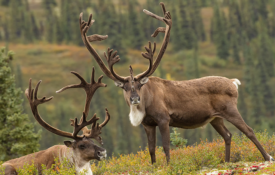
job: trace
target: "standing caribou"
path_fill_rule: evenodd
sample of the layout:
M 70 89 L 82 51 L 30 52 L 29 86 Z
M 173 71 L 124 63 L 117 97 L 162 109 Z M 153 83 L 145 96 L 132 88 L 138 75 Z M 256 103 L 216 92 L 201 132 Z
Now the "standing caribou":
M 132 68 L 130 66 L 130 76 L 125 77 L 119 76 L 114 70 L 112 66 L 120 60 L 117 51 L 110 49 L 104 55 L 107 61 L 109 70 L 105 65 L 100 57 L 89 42 L 104 40 L 109 36 L 96 35 L 87 36 L 86 33 L 94 21 L 91 13 L 88 22 L 82 21 L 82 12 L 79 20 L 82 39 L 85 45 L 99 65 L 102 71 L 111 79 L 115 82 L 115 85 L 123 89 L 124 97 L 127 103 L 130 107 L 130 113 L 129 115 L 132 125 L 137 126 L 142 123 L 145 129 L 147 135 L 150 155 L 152 163 L 156 162 L 155 152 L 156 142 L 156 126 L 159 127 L 162 138 L 163 149 L 166 155 L 167 162 L 169 162 L 170 156 L 169 150 L 170 140 L 169 126 L 187 129 L 197 128 L 210 123 L 223 138 L 225 142 L 225 161 L 230 162 L 230 148 L 232 135 L 225 126 L 223 120 L 225 119 L 234 125 L 248 137 L 257 147 L 266 161 L 275 161 L 264 149 L 256 138 L 251 128 L 243 120 L 237 108 L 238 88 L 240 81 L 236 79 L 229 79 L 224 77 L 214 76 L 205 77 L 197 79 L 185 81 L 172 81 L 166 80 L 156 77 L 150 77 L 154 72 L 158 66 L 163 56 L 168 44 L 172 23 L 170 12 L 166 11 L 164 4 L 160 3 L 163 11 L 164 17 L 156 15 L 144 9 L 143 12 L 152 17 L 165 23 L 166 27 L 158 27 L 152 35 L 152 37 L 156 37 L 160 32 L 165 33 L 161 48 L 154 63 L 153 58 L 155 52 L 156 44 L 154 43 L 153 50 L 149 41 L 149 48 L 145 47 L 147 53 L 142 53 L 143 57 L 149 60 L 149 68 L 144 72 L 134 77 Z
M 34 164 L 38 170 L 40 175 L 42 170 L 41 164 L 44 164 L 47 169 L 51 168 L 54 163 L 55 165 L 55 158 L 59 158 L 59 161 L 68 160 L 70 165 L 75 165 L 76 173 L 78 174 L 85 171 L 87 175 L 93 175 L 90 165 L 90 160 L 94 159 L 101 160 L 107 156 L 105 149 L 98 146 L 92 141 L 92 138 L 96 140 L 102 144 L 102 140 L 100 136 L 102 127 L 103 127 L 109 122 L 110 116 L 107 109 L 105 119 L 103 123 L 99 125 L 97 122 L 98 119 L 95 114 L 90 120 L 86 121 L 89 111 L 89 106 L 93 95 L 96 90 L 100 87 L 106 87 L 106 84 L 100 82 L 103 76 L 98 77 L 98 82 L 95 82 L 94 77 L 94 67 L 93 69 L 91 83 L 87 83 L 79 74 L 75 72 L 71 72 L 81 80 L 81 83 L 76 85 L 69 85 L 56 92 L 61 92 L 67 89 L 72 88 L 83 88 L 87 94 L 85 108 L 79 125 L 76 118 L 71 120 L 71 124 L 74 128 L 73 133 L 71 133 L 59 130 L 51 126 L 42 119 L 39 114 L 37 109 L 38 105 L 46 102 L 50 101 L 53 97 L 48 98 L 44 97 L 40 99 L 37 98 L 37 94 L 41 79 L 38 83 L 34 89 L 32 89 L 31 84 L 31 78 L 29 84 L 29 88 L 24 92 L 27 97 L 33 114 L 38 123 L 46 129 L 51 132 L 60 136 L 66 137 L 75 140 L 73 141 L 64 141 L 64 145 L 56 145 L 44 150 L 15 159 L 10 160 L 4 163 L 3 165 L 5 169 L 5 175 L 12 175 L 17 174 L 16 169 L 20 169 L 26 164 Z M 77 135 L 82 130 L 84 135 Z M 88 125 L 92 125 L 91 129 L 86 128 Z

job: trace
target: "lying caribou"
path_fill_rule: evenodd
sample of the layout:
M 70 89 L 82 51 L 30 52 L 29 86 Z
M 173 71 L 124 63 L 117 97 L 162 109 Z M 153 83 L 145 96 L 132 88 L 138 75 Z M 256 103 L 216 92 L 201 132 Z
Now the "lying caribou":
M 107 156 L 105 149 L 98 146 L 92 141 L 92 138 L 96 140 L 102 144 L 102 140 L 100 136 L 102 127 L 103 127 L 109 122 L 110 116 L 107 109 L 105 119 L 103 123 L 99 125 L 97 122 L 98 119 L 95 114 L 90 120 L 86 121 L 89 111 L 89 106 L 93 95 L 96 90 L 100 87 L 106 87 L 106 84 L 100 82 L 103 76 L 99 77 L 98 82 L 95 82 L 94 77 L 94 67 L 93 70 L 90 84 L 85 81 L 77 72 L 71 72 L 75 75 L 81 80 L 81 83 L 76 85 L 69 85 L 56 92 L 61 92 L 67 89 L 72 88 L 84 88 L 87 94 L 85 108 L 79 125 L 76 117 L 73 121 L 71 118 L 71 124 L 74 128 L 73 133 L 71 133 L 59 130 L 51 126 L 42 119 L 39 114 L 37 109 L 38 105 L 46 102 L 50 101 L 53 97 L 48 98 L 44 97 L 40 99 L 37 98 L 38 89 L 41 82 L 41 79 L 33 90 L 31 84 L 31 78 L 29 84 L 29 88 L 25 92 L 29 102 L 33 114 L 38 123 L 46 129 L 51 132 L 60 136 L 66 137 L 75 140 L 73 141 L 64 141 L 64 145 L 56 145 L 44 150 L 15 159 L 10 160 L 4 163 L 3 165 L 5 169 L 5 175 L 13 175 L 17 174 L 17 169 L 23 168 L 23 165 L 28 164 L 34 164 L 38 170 L 40 175 L 42 172 L 41 165 L 44 164 L 47 169 L 51 168 L 54 163 L 55 165 L 55 158 L 58 158 L 60 162 L 65 159 L 69 161 L 69 164 L 74 165 L 77 174 L 86 171 L 86 174 L 91 175 L 93 174 L 90 165 L 90 160 L 94 159 L 101 160 Z M 84 135 L 77 135 L 82 130 Z M 92 125 L 91 129 L 86 128 L 88 125 Z
M 144 72 L 134 77 L 132 68 L 130 66 L 130 76 L 124 77 L 117 75 L 112 66 L 120 60 L 119 55 L 111 49 L 108 49 L 108 52 L 104 54 L 108 64 L 108 69 L 102 60 L 90 43 L 90 42 L 104 40 L 109 36 L 96 35 L 88 36 L 86 34 L 93 22 L 91 13 L 88 22 L 83 21 L 81 12 L 79 21 L 82 39 L 85 45 L 96 61 L 104 73 L 115 82 L 115 85 L 123 89 L 124 97 L 127 103 L 130 107 L 130 113 L 129 115 L 132 125 L 137 126 L 142 123 L 145 129 L 147 135 L 150 155 L 152 163 L 156 162 L 155 152 L 156 142 L 156 126 L 159 127 L 162 138 L 163 149 L 166 155 L 167 162 L 169 162 L 170 156 L 169 149 L 170 141 L 169 126 L 187 129 L 197 128 L 210 123 L 223 138 L 225 142 L 225 161 L 230 162 L 230 148 L 232 135 L 225 126 L 223 120 L 227 120 L 234 125 L 248 137 L 257 147 L 266 161 L 275 161 L 263 148 L 255 136 L 252 129 L 244 122 L 237 108 L 238 88 L 240 81 L 236 79 L 229 79 L 224 77 L 214 76 L 205 77 L 186 81 L 172 81 L 166 80 L 156 77 L 150 77 L 157 68 L 165 52 L 169 41 L 172 24 L 172 20 L 170 12 L 166 11 L 164 4 L 160 2 L 164 16 L 163 18 L 144 9 L 143 12 L 152 17 L 165 23 L 166 27 L 158 27 L 152 35 L 152 37 L 156 37 L 160 33 L 165 33 L 161 48 L 154 63 L 153 58 L 155 51 L 156 43 L 152 49 L 150 41 L 149 48 L 145 47 L 147 53 L 142 53 L 143 57 L 149 60 L 149 68 Z

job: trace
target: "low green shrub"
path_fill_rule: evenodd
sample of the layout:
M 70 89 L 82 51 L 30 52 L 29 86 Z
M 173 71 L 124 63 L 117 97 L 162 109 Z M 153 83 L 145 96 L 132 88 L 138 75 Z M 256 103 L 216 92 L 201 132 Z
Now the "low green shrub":
M 184 147 L 187 143 L 187 139 L 184 139 L 180 137 L 180 133 L 177 132 L 177 128 L 173 128 L 172 130 L 174 131 L 171 133 L 170 134 L 170 140 L 172 145 L 178 147 Z
M 234 134 L 232 138 L 231 149 L 231 163 L 224 163 L 225 155 L 225 146 L 223 138 L 219 138 L 211 142 L 206 140 L 192 146 L 180 147 L 179 148 L 170 150 L 170 162 L 167 166 L 166 158 L 164 153 L 162 147 L 156 147 L 156 154 L 157 162 L 152 165 L 150 155 L 148 149 L 142 150 L 134 154 L 121 155 L 118 157 L 112 156 L 107 160 L 99 161 L 91 161 L 91 168 L 94 174 L 94 175 L 125 174 L 137 174 L 135 175 L 148 174 L 163 175 L 172 174 L 170 175 L 179 174 L 199 174 L 202 169 L 219 169 L 234 168 L 243 162 L 263 162 L 264 160 L 261 154 L 253 143 L 243 134 Z M 263 132 L 256 132 L 255 135 L 266 151 L 272 156 L 274 156 L 275 135 L 270 135 L 265 131 Z M 65 160 L 62 164 L 56 163 L 51 169 L 47 169 L 43 165 L 43 174 L 49 175 L 56 174 L 70 175 L 75 173 L 75 168 L 70 166 Z M 19 171 L 19 175 L 37 173 L 37 171 L 34 165 L 29 165 L 20 170 Z M 233 162 L 238 162 L 237 164 Z M 272 169 L 274 169 L 273 165 Z

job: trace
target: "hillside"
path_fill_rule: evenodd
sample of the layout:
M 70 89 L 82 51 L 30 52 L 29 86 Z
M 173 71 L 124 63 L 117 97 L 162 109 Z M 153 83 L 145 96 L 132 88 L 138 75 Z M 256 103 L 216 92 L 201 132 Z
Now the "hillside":
M 20 44 L 10 44 L 9 49 L 15 51 L 15 58 L 12 62 L 15 74 L 17 74 L 17 67 L 19 64 L 22 72 L 22 78 L 20 82 L 22 88 L 26 89 L 29 78 L 33 78 L 33 83 L 37 82 L 41 80 L 43 81 L 39 90 L 39 96 L 55 96 L 54 100 L 47 104 L 43 104 L 40 108 L 47 120 L 53 120 L 48 122 L 56 126 L 60 126 L 60 121 L 48 116 L 58 116 L 60 108 L 69 106 L 70 109 L 66 116 L 66 120 L 62 122 L 62 125 L 69 125 L 69 119 L 80 115 L 84 107 L 85 94 L 80 90 L 72 90 L 59 94 L 55 94 L 55 91 L 66 85 L 79 82 L 69 71 L 76 71 L 85 77 L 88 77 L 94 65 L 96 68 L 96 77 L 102 76 L 102 72 L 93 60 L 85 47 L 63 45 L 39 44 Z M 215 57 L 213 44 L 206 43 L 201 43 L 200 58 L 200 77 L 212 75 L 223 76 L 230 78 L 237 78 L 242 81 L 243 72 L 241 66 L 230 62 L 224 62 L 219 60 Z M 193 52 L 191 51 L 184 51 L 174 54 L 169 48 L 162 61 L 161 67 L 166 73 L 164 78 L 176 80 L 188 80 L 184 72 L 188 67 L 185 63 Z M 132 65 L 135 75 L 147 69 L 148 65 L 146 61 L 141 55 L 141 51 L 135 50 L 130 50 L 127 57 L 131 58 L 128 63 L 115 65 L 115 69 L 120 75 L 129 76 L 128 66 Z M 101 94 L 105 94 L 111 98 L 112 93 L 115 91 L 120 94 L 117 98 L 124 102 L 121 90 L 114 86 L 114 83 L 104 75 L 103 82 L 107 84 L 107 88 L 102 88 L 98 90 Z M 124 115 L 125 123 L 133 133 L 134 135 L 139 136 L 140 129 L 131 126 L 128 117 L 128 108 L 125 102 L 121 105 L 124 106 L 120 115 Z M 112 101 L 116 99 L 111 99 L 110 102 L 98 107 L 98 111 L 103 111 L 106 106 L 111 114 L 115 112 L 117 107 Z M 94 45 L 104 59 L 103 54 L 107 47 L 103 45 L 96 44 Z M 43 136 L 42 141 L 43 148 L 62 142 L 62 138 L 52 142 L 43 143 Z M 116 115 L 111 120 L 107 127 L 111 128 L 116 127 Z M 32 119 L 28 104 L 24 106 Z M 160 76 L 159 68 L 154 75 Z M 93 99 L 91 104 L 96 103 L 97 99 Z M 229 125 L 230 130 L 234 129 L 233 125 Z M 138 149 L 139 145 L 135 145 L 134 150 Z M 204 132 L 201 128 L 196 132 Z M 45 135 L 49 135 L 48 131 L 44 131 Z M 158 43 L 156 48 L 160 48 L 160 43 Z M 63 126 L 65 130 L 69 126 Z M 116 136 L 116 131 L 112 134 Z M 100 115 L 101 119 L 102 120 L 103 115 Z M 215 130 L 213 135 L 216 135 Z

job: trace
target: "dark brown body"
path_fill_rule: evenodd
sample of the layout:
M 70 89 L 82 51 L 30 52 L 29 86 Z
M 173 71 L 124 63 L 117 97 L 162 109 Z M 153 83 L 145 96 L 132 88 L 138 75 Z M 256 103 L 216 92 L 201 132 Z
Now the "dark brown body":
M 163 114 L 169 115 L 169 125 L 172 126 L 187 129 L 191 129 L 196 128 L 208 123 L 208 121 L 216 117 L 218 113 L 222 113 L 228 105 L 236 105 L 237 103 L 238 92 L 236 86 L 231 82 L 233 81 L 223 77 L 204 77 L 204 78 L 186 81 L 174 81 L 164 80 L 157 77 L 150 77 L 148 82 L 140 89 L 141 104 L 144 100 L 145 106 L 146 116 L 142 123 L 151 126 L 157 126 L 158 120 L 159 117 L 155 118 L 155 116 L 160 116 Z
M 220 135 L 224 138 L 226 147 L 226 156 L 225 161 L 229 162 L 230 158 L 230 151 L 231 137 L 232 135 L 223 124 L 223 118 L 234 125 L 253 141 L 260 151 L 265 159 L 266 160 L 270 161 L 272 158 L 262 147 L 256 138 L 252 130 L 244 121 L 238 111 L 237 106 L 238 91 L 237 87 L 233 82 L 237 79 L 230 79 L 223 77 L 211 76 L 193 80 L 183 81 L 174 81 L 164 80 L 157 77 L 150 77 L 148 82 L 141 88 L 138 94 L 140 98 L 140 103 L 136 106 L 138 110 L 144 112 L 144 116 L 142 123 L 147 134 L 150 154 L 151 154 L 152 164 L 156 161 L 155 155 L 156 139 L 156 127 L 158 125 L 162 136 L 163 146 L 168 162 L 170 158 L 169 150 L 170 140 L 169 126 L 187 129 L 197 128 L 209 123 L 213 126 Z M 124 92 L 124 96 L 129 106 L 131 105 L 129 95 L 125 90 Z

